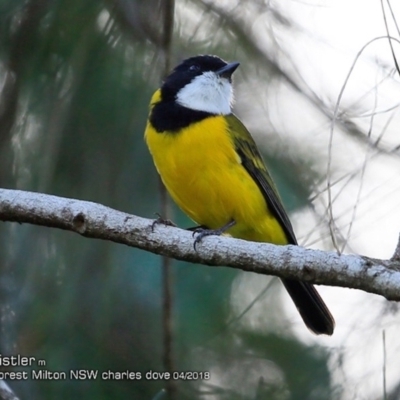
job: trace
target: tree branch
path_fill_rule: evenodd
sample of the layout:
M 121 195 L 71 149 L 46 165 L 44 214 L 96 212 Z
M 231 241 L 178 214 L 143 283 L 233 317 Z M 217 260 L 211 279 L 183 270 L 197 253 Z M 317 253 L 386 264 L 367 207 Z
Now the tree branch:
M 112 209 L 95 203 L 36 193 L 4 189 L 0 189 L 0 221 L 7 221 L 32 224 L 62 229 L 78 233 L 86 237 L 112 241 L 181 260 L 217 267 L 225 266 L 262 274 L 273 275 L 283 278 L 302 280 L 312 283 L 353 288 L 381 295 L 390 300 L 400 301 L 400 261 L 396 259 L 388 260 L 381 260 L 355 255 L 339 255 L 335 253 L 308 249 L 297 246 L 278 246 L 266 243 L 256 243 L 225 237 L 217 237 L 205 238 L 194 251 L 192 232 L 168 226 L 158 225 L 152 230 L 153 221 Z

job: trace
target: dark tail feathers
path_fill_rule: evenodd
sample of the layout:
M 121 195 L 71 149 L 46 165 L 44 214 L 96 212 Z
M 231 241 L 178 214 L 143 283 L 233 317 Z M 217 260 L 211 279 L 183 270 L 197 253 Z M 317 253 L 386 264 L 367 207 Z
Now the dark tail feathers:
M 316 334 L 321 334 L 332 335 L 335 327 L 335 321 L 321 297 L 313 285 L 304 282 L 292 280 L 282 280 L 285 287 L 295 304 L 302 318 L 309 329 Z

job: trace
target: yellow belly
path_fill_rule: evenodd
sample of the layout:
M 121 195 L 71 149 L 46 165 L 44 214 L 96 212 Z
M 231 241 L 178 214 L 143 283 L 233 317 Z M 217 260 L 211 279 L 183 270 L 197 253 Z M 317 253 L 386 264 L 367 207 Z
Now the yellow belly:
M 174 200 L 183 211 L 198 224 L 214 229 L 220 228 L 232 220 L 236 222 L 235 226 L 229 229 L 228 233 L 235 237 L 249 240 L 270 242 L 278 244 L 286 244 L 287 240 L 283 231 L 279 224 L 269 211 L 265 200 L 258 186 L 244 168 L 239 157 L 235 151 L 225 118 L 221 116 L 214 116 L 193 124 L 188 128 L 183 129 L 177 133 L 157 133 L 148 123 L 145 136 L 156 167 L 167 189 Z

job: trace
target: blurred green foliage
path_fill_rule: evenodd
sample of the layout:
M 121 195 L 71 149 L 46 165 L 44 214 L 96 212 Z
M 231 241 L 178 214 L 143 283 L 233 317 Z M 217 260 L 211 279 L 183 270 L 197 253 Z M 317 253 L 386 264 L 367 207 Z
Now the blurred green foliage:
M 158 179 L 143 140 L 149 99 L 161 76 L 159 49 L 152 22 L 157 20 L 161 2 L 78 0 L 37 1 L 1 0 L 0 8 L 0 69 L 3 89 L 0 119 L 0 186 L 43 192 L 68 197 L 94 201 L 121 210 L 150 218 L 159 210 Z M 56 371 L 83 369 L 142 372 L 141 380 L 48 381 L 36 380 L 9 382 L 21 399 L 143 399 L 166 398 L 162 391 L 166 382 L 143 379 L 146 371 L 163 371 L 162 352 L 162 305 L 160 260 L 157 256 L 116 244 L 85 239 L 71 233 L 40 227 L 3 223 L 0 227 L 1 353 L 32 356 L 46 361 L 45 369 Z M 237 274 L 234 270 L 209 268 L 175 262 L 174 267 L 174 358 L 178 370 L 212 371 L 216 377 L 210 381 L 178 382 L 178 399 L 331 399 L 327 351 L 302 345 L 289 334 L 283 337 L 240 329 L 234 324 L 226 325 L 231 315 L 229 300 L 232 282 Z M 278 179 L 286 189 L 282 197 L 306 199 L 307 193 L 296 196 L 288 189 L 291 185 L 283 174 Z M 175 221 L 182 226 L 190 226 L 191 222 L 175 209 Z M 176 48 L 185 49 L 184 37 L 178 35 Z M 191 54 L 202 50 L 191 45 L 184 53 Z M 219 53 L 217 41 L 209 53 Z M 304 202 L 290 204 L 295 209 Z M 256 368 L 262 360 L 262 368 Z

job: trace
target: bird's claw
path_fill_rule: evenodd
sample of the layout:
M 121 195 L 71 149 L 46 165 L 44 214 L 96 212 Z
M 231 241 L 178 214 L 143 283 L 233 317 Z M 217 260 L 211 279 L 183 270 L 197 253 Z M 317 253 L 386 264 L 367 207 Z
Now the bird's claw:
M 158 213 L 154 213 L 159 217 L 152 223 L 151 228 L 152 232 L 154 231 L 154 227 L 158 224 L 162 224 L 166 226 L 170 226 L 174 227 L 178 226 L 173 222 L 171 220 L 162 218 L 162 216 Z
M 195 229 L 192 234 L 193 238 L 197 233 L 197 236 L 194 241 L 193 246 L 195 251 L 197 251 L 197 250 L 196 246 L 202 241 L 204 237 L 209 236 L 215 235 L 219 236 L 220 234 L 221 233 L 217 230 L 213 230 L 200 227 L 199 227 Z
M 204 237 L 213 235 L 216 236 L 220 236 L 230 228 L 236 224 L 235 220 L 233 218 L 231 221 L 222 227 L 214 230 L 205 228 L 206 227 L 201 226 L 195 229 L 194 230 L 192 236 L 194 237 L 195 234 L 198 234 L 193 244 L 194 248 L 195 252 L 196 250 L 197 252 L 196 245 L 201 242 Z

